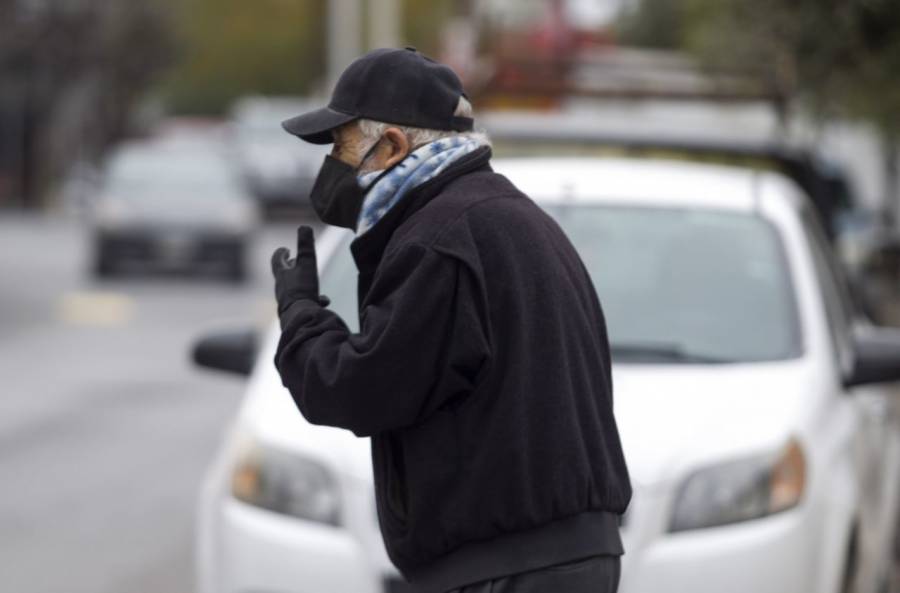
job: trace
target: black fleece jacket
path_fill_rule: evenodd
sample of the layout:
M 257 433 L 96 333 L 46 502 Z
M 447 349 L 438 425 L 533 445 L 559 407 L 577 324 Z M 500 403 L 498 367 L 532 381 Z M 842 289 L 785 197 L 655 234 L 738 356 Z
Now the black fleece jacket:
M 407 194 L 371 229 L 350 244 L 358 269 L 360 333 L 352 333 L 338 315 L 310 300 L 297 301 L 281 315 L 282 334 L 274 362 L 301 412 L 311 423 L 343 427 L 360 436 L 371 436 L 378 518 L 390 559 L 419 591 L 439 593 L 469 583 L 538 568 L 596 554 L 622 554 L 617 522 L 632 495 L 612 408 L 610 358 L 604 317 L 590 278 L 578 254 L 554 220 L 488 165 L 490 150 L 485 147 L 459 160 L 442 174 Z

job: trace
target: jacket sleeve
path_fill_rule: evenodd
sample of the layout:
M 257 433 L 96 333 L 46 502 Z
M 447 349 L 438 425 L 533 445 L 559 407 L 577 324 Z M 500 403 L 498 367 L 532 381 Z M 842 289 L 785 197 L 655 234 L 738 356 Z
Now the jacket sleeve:
M 480 372 L 491 356 L 473 274 L 460 260 L 414 243 L 383 259 L 360 313 L 360 332 L 353 334 L 337 314 L 309 300 L 295 303 L 281 315 L 282 333 L 275 356 L 276 367 L 302 414 L 310 423 L 347 428 L 359 436 L 368 436 L 415 424 L 448 401 L 467 396 L 475 387 Z

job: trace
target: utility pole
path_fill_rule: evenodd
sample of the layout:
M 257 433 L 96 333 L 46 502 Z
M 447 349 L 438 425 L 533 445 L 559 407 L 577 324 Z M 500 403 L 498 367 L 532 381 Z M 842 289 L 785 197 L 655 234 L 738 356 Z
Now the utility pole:
M 327 0 L 328 10 L 328 89 L 332 88 L 343 71 L 351 61 L 361 54 L 361 27 L 363 6 L 360 0 Z
M 381 48 L 385 47 L 396 48 L 401 44 L 400 34 L 402 19 L 400 0 L 369 0 L 368 13 L 370 25 L 369 32 L 369 44 L 371 48 Z
M 328 73 L 329 89 L 333 86 L 347 65 L 362 53 L 362 22 L 364 13 L 368 16 L 369 26 L 368 31 L 369 48 L 398 47 L 401 43 L 401 31 L 403 19 L 401 0 L 328 0 Z

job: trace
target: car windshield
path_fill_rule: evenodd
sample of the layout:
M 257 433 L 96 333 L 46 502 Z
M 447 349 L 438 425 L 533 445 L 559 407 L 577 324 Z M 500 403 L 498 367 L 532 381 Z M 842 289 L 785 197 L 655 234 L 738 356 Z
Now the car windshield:
M 181 200 L 187 194 L 198 200 L 220 200 L 235 197 L 238 193 L 235 188 L 235 181 L 223 160 L 215 155 L 195 152 L 173 151 L 135 150 L 117 155 L 110 164 L 108 171 L 108 185 L 110 193 L 121 199 L 134 200 Z
M 793 292 L 780 238 L 775 229 L 759 216 L 727 211 L 599 206 L 555 206 L 548 209 L 564 229 L 581 256 L 591 276 L 606 315 L 613 356 L 619 360 L 691 362 L 746 362 L 792 358 L 799 353 L 799 331 Z
M 768 222 L 754 215 L 725 211 L 606 206 L 556 205 L 545 208 L 558 221 L 578 251 L 589 272 L 605 312 L 613 357 L 617 362 L 666 364 L 756 362 L 794 358 L 800 353 L 799 323 L 789 273 L 778 233 Z M 323 291 L 333 299 L 335 310 L 357 331 L 355 269 L 347 247 L 341 247 L 323 276 Z

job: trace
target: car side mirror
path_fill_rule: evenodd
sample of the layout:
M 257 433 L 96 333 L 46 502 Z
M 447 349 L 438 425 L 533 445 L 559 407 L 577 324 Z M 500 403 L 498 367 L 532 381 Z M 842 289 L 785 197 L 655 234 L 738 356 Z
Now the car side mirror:
M 872 326 L 860 328 L 855 332 L 854 339 L 855 360 L 854 369 L 845 382 L 848 387 L 870 384 L 900 381 L 900 329 L 894 328 Z
M 257 354 L 258 342 L 257 331 L 247 330 L 218 332 L 206 335 L 197 340 L 193 345 L 192 356 L 194 363 L 200 366 L 246 376 L 250 374 Z

